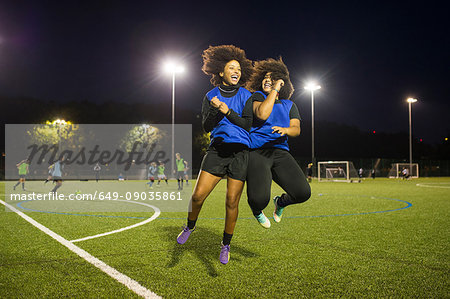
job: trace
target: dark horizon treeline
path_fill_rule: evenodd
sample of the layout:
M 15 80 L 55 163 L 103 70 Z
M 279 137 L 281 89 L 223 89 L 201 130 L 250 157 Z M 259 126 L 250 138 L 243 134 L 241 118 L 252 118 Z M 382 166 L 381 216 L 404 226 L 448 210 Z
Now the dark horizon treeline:
M 171 107 L 170 102 L 166 105 L 147 103 L 131 103 L 115 102 L 95 103 L 87 101 L 71 102 L 64 103 L 23 97 L 19 98 L 5 97 L 0 97 L 1 106 L 0 115 L 2 122 L 2 136 L 0 145 L 3 153 L 5 148 L 4 124 L 14 124 L 45 123 L 45 121 L 60 118 L 74 123 L 87 124 L 138 124 L 142 123 L 171 124 Z M 389 133 L 383 132 L 365 132 L 354 126 L 323 121 L 316 121 L 315 126 L 315 155 L 318 160 L 349 160 L 357 158 L 380 158 L 397 159 L 401 161 L 409 159 L 409 137 L 408 132 Z M 413 159 L 446 160 L 450 159 L 450 141 L 445 141 L 439 144 L 428 144 L 413 138 Z M 303 121 L 301 135 L 290 140 L 291 151 L 294 156 L 305 158 L 311 157 L 311 121 Z M 203 133 L 201 125 L 201 105 L 196 109 L 188 110 L 177 107 L 175 114 L 175 124 L 192 124 L 193 134 L 194 139 Z M 199 165 L 201 157 L 201 146 L 193 142 L 193 166 Z

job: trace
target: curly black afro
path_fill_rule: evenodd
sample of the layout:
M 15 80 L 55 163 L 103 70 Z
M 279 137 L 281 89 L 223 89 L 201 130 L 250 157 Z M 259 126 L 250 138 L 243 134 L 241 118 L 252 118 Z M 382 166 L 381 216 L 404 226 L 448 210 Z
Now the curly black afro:
M 209 48 L 203 51 L 202 57 L 203 59 L 203 64 L 202 71 L 206 74 L 211 76 L 210 82 L 211 82 L 213 86 L 219 86 L 222 82 L 222 77 L 220 77 L 219 73 L 223 72 L 226 64 L 231 60 L 235 60 L 239 62 L 241 69 L 241 75 L 239 83 L 242 85 L 244 85 L 250 77 L 252 73 L 253 68 L 252 61 L 246 58 L 245 51 L 235 46 L 231 45 L 222 45 L 218 46 L 209 46 Z
M 277 60 L 271 58 L 261 61 L 256 61 L 253 73 L 248 83 L 248 87 L 250 91 L 263 91 L 262 86 L 262 82 L 266 74 L 270 72 L 271 73 L 271 77 L 274 82 L 279 79 L 283 79 L 285 85 L 281 88 L 279 96 L 280 99 L 288 99 L 293 95 L 294 89 L 289 77 L 289 72 L 281 57 Z

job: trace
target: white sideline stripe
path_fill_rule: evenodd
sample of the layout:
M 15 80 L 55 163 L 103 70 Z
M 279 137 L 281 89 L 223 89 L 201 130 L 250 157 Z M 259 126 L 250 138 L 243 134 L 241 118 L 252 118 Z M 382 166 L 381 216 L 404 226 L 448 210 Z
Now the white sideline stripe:
M 448 183 L 417 183 L 416 186 L 423 187 L 434 188 L 438 188 L 449 189 L 450 187 L 450 186 L 442 186 L 428 185 L 431 184 L 450 184 Z
M 2 200 L 0 200 L 1 203 L 14 212 L 37 228 L 57 241 L 79 256 L 99 269 L 108 275 L 124 285 L 129 289 L 138 295 L 147 298 L 163 298 L 156 294 L 141 285 L 136 281 L 118 271 L 92 255 L 72 243 L 61 236 L 52 231 L 46 227 Z
M 152 208 L 155 212 L 152 217 L 149 218 L 141 222 L 125 227 L 115 230 L 112 231 L 86 237 L 73 240 L 69 241 L 73 243 L 87 240 L 104 236 L 124 231 L 133 228 L 143 225 L 152 221 L 157 218 L 160 214 L 160 210 L 156 207 L 148 204 L 137 202 L 122 200 L 118 200 L 116 201 L 121 201 L 131 203 L 139 204 L 147 206 Z

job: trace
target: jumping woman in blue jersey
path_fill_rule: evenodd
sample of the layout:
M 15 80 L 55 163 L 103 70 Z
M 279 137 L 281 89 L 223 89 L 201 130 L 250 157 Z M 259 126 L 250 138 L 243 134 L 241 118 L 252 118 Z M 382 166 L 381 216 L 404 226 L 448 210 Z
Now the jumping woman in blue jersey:
M 274 198 L 275 209 L 273 215 L 275 222 L 280 222 L 284 208 L 289 205 L 306 201 L 310 198 L 311 190 L 303 172 L 289 151 L 288 137 L 297 137 L 300 133 L 300 117 L 296 105 L 289 99 L 294 91 L 287 67 L 280 58 L 279 60 L 269 59 L 262 61 L 256 62 L 253 74 L 248 85 L 253 92 L 252 98 L 254 117 L 250 135 L 251 140 L 247 179 L 247 190 L 248 202 L 254 215 L 260 224 L 266 228 L 270 228 L 270 221 L 262 211 L 268 204 L 270 200 L 272 179 L 286 192 Z
M 252 71 L 252 62 L 247 59 L 243 50 L 231 45 L 222 45 L 209 48 L 203 52 L 203 65 L 202 69 L 204 73 L 211 76 L 211 82 L 215 87 L 204 96 L 202 108 L 202 124 L 205 131 L 210 133 L 211 142 L 202 162 L 201 167 L 191 200 L 191 210 L 188 214 L 187 224 L 177 238 L 178 244 L 184 244 L 195 229 L 196 222 L 204 201 L 224 175 L 227 175 L 226 210 L 225 225 L 219 261 L 225 265 L 229 260 L 230 243 L 238 215 L 238 205 L 246 178 L 248 159 L 248 150 L 250 143 L 249 133 L 253 119 L 252 102 L 248 100 L 252 94 L 240 85 L 248 80 Z

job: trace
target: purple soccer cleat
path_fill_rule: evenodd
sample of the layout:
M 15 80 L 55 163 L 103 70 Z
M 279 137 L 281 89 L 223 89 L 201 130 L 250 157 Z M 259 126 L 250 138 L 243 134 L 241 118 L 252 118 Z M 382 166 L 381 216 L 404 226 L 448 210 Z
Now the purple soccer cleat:
M 186 224 L 183 228 L 182 232 L 178 235 L 177 240 L 178 243 L 180 244 L 184 244 L 188 239 L 190 235 L 195 229 L 195 227 L 191 230 L 189 229 L 187 225 Z
M 220 262 L 223 264 L 227 264 L 229 262 L 230 254 L 230 245 L 223 245 L 223 242 L 221 245 L 221 251 L 219 257 Z

